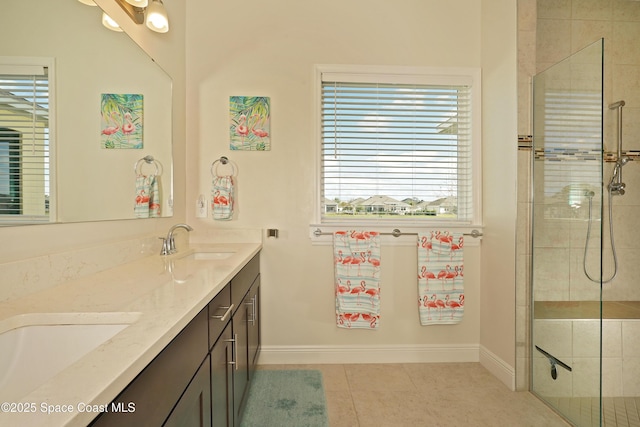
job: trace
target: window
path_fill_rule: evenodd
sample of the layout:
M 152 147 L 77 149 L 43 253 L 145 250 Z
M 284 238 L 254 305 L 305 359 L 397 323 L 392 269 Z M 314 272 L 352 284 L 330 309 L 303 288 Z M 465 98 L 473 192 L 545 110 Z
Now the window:
M 21 64 L 16 65 L 15 59 L 9 66 L 7 58 L 0 58 L 0 124 L 0 220 L 4 223 L 25 221 L 30 222 L 48 221 L 50 189 L 49 174 L 49 92 L 48 67 L 43 65 Z
M 478 221 L 479 209 L 476 193 L 479 189 L 479 151 L 479 74 L 478 70 L 383 69 L 319 66 L 317 70 L 320 108 L 320 175 L 319 216 L 321 223 L 341 222 L 354 220 L 405 221 L 439 220 L 467 224 Z

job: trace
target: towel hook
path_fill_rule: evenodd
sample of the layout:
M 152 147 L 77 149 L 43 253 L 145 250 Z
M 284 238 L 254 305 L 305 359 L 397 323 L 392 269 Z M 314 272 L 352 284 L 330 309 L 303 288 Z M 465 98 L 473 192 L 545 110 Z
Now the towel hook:
M 212 164 L 210 169 L 212 177 L 219 176 L 217 172 L 217 163 L 224 165 L 230 164 L 232 171 L 232 176 L 236 176 L 236 171 L 233 163 L 229 161 L 229 159 L 225 156 L 221 156 L 220 158 L 215 160 Z
M 154 159 L 153 155 L 147 155 L 137 161 L 134 166 L 134 172 L 139 176 L 142 172 L 142 167 L 144 163 L 149 164 L 153 164 L 155 168 L 155 175 L 157 176 L 161 175 L 162 170 L 162 166 L 160 162 Z

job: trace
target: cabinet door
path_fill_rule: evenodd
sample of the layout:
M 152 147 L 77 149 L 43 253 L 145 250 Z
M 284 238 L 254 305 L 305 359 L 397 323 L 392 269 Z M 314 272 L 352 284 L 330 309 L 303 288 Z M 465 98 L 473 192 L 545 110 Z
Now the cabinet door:
M 234 346 L 231 323 L 228 323 L 226 327 L 213 347 L 211 351 L 211 387 L 212 409 L 212 423 L 213 427 L 222 427 L 233 426 L 233 417 L 234 413 L 233 402 L 233 372 L 235 364 L 233 360 L 233 348 Z
M 210 376 L 210 360 L 208 355 L 180 399 L 169 417 L 164 424 L 164 427 L 211 427 L 211 399 Z
M 232 324 L 235 342 L 234 367 L 233 384 L 234 382 L 234 426 L 240 426 L 240 417 L 243 406 L 243 398 L 249 381 L 248 358 L 248 318 L 249 310 L 246 303 L 248 298 L 244 298 L 232 319 Z
M 185 328 L 125 389 L 111 404 L 109 408 L 120 408 L 101 414 L 91 425 L 95 427 L 126 427 L 159 426 L 163 424 L 198 370 L 208 353 L 208 316 L 207 309 L 203 309 Z M 134 404 L 133 411 L 127 409 Z
M 248 358 L 250 377 L 251 379 L 257 360 L 257 358 L 260 348 L 260 276 L 258 276 L 251 289 L 248 295 L 248 306 L 249 311 L 248 316 L 248 346 L 249 358 Z

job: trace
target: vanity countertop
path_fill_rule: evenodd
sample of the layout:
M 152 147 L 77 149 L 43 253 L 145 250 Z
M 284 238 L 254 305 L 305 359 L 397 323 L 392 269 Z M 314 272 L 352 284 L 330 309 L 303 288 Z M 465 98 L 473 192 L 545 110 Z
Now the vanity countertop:
M 16 320 L 28 318 L 28 324 L 37 323 L 39 315 L 44 319 L 53 315 L 62 315 L 74 318 L 74 323 L 91 323 L 97 313 L 113 315 L 113 319 L 123 319 L 129 326 L 36 389 L 25 396 L 14 399 L 13 409 L 28 413 L 7 413 L 5 403 L 0 411 L 0 425 L 40 426 L 87 426 L 99 412 L 83 412 L 106 406 L 134 379 L 240 270 L 262 248 L 260 243 L 193 244 L 170 256 L 151 256 L 14 300 L 0 303 L 0 333 L 17 326 Z M 194 252 L 234 252 L 227 259 L 199 260 L 188 258 Z

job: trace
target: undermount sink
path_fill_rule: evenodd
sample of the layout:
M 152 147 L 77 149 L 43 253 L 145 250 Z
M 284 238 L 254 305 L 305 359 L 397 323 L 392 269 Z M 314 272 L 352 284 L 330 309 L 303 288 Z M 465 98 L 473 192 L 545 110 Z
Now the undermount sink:
M 196 252 L 186 256 L 180 259 L 191 260 L 221 260 L 226 259 L 234 255 L 236 253 L 232 251 L 208 251 L 204 252 Z
M 15 316 L 0 323 L 0 401 L 16 399 L 26 395 L 113 337 L 132 323 L 139 317 L 139 313 L 45 313 Z

